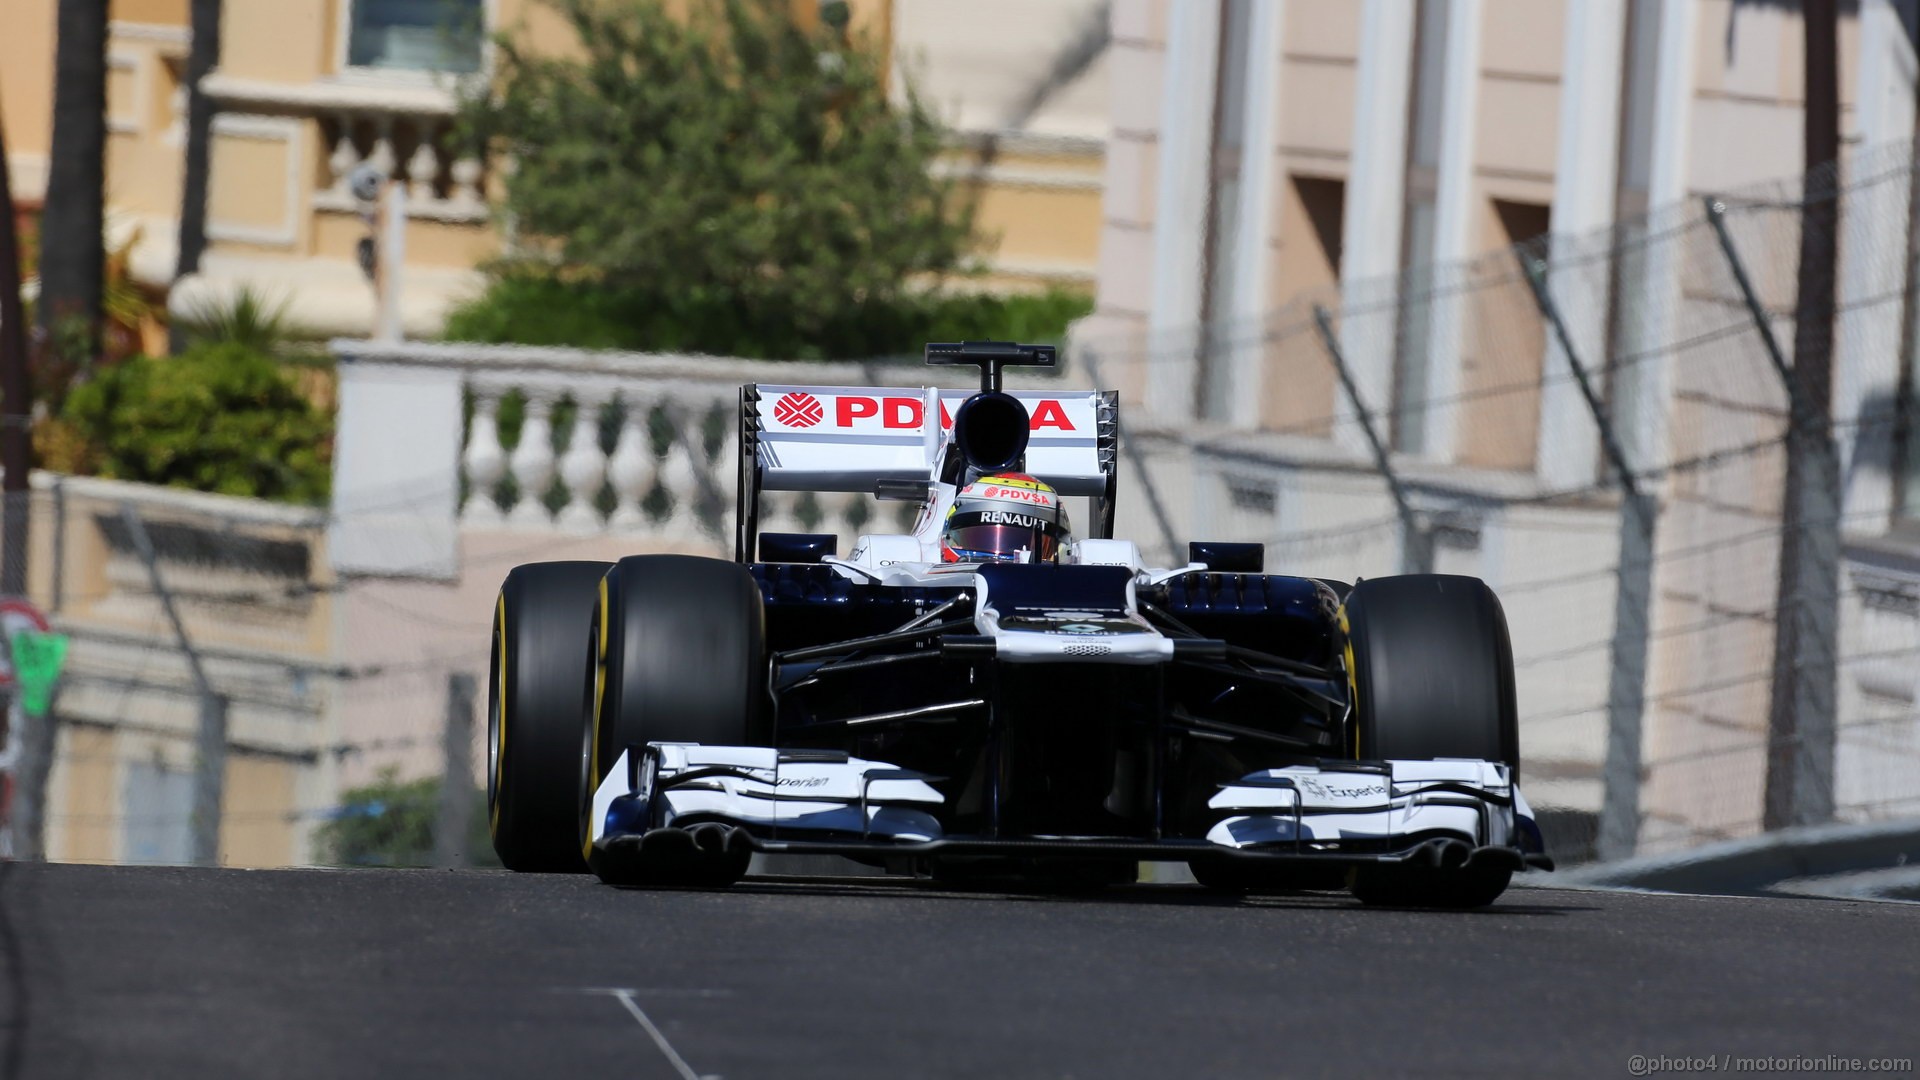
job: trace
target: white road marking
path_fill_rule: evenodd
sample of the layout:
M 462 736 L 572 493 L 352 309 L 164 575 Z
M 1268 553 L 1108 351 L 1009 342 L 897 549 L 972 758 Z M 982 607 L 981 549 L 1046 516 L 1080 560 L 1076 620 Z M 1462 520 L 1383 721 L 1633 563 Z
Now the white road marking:
M 613 995 L 628 993 L 638 996 L 651 995 L 706 998 L 729 997 L 733 991 L 722 989 L 699 989 L 644 987 L 580 987 L 578 988 L 562 988 L 559 992 Z
M 608 988 L 583 988 L 583 992 L 606 994 L 618 1000 L 638 1023 L 676 1071 L 681 1080 L 719 1080 L 718 1076 L 698 1074 L 674 1048 L 659 1029 L 635 1000 L 639 991 L 632 988 Z M 723 996 L 725 991 L 686 991 L 687 996 Z

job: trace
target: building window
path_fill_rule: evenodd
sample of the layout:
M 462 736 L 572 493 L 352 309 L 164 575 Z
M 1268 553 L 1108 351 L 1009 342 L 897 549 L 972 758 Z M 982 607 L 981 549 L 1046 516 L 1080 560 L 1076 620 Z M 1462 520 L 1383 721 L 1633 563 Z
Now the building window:
M 347 63 L 349 67 L 462 74 L 479 71 L 484 34 L 484 0 L 352 0 Z
M 126 763 L 123 794 L 124 818 L 122 863 L 138 865 L 180 865 L 192 862 L 193 847 L 192 824 L 194 777 L 190 770 L 176 769 L 157 759 L 152 761 L 134 760 Z

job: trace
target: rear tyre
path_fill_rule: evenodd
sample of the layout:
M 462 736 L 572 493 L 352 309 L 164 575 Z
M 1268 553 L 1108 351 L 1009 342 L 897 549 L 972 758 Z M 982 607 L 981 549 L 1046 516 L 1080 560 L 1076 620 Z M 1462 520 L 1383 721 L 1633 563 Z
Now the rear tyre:
M 589 703 L 579 661 L 579 638 L 590 614 L 598 582 L 610 564 L 595 562 L 555 562 L 523 565 L 508 573 L 494 608 L 487 716 L 487 800 L 491 841 L 504 866 L 516 871 L 581 872 L 587 869 L 576 842 L 575 809 L 578 797 L 578 732 Z
M 1368 760 L 1466 758 L 1506 763 L 1517 778 L 1520 764 L 1512 653 L 1504 612 L 1494 592 L 1478 578 L 1442 575 L 1410 575 L 1364 581 L 1353 587 L 1342 608 L 1353 709 L 1354 757 Z M 1507 886 L 1512 872 L 1503 869 L 1382 866 L 1361 867 L 1355 874 L 1353 892 L 1362 902 L 1401 906 L 1476 907 L 1491 903 Z
M 747 861 L 737 851 L 709 859 L 609 858 L 591 847 L 588 817 L 594 793 L 623 750 L 659 741 L 734 746 L 772 746 L 771 712 L 767 705 L 764 605 L 758 584 L 744 566 L 716 559 L 676 555 L 626 557 L 606 573 L 591 609 L 587 684 L 595 688 L 584 731 L 576 730 L 576 850 L 603 880 L 616 884 L 730 884 L 744 873 Z

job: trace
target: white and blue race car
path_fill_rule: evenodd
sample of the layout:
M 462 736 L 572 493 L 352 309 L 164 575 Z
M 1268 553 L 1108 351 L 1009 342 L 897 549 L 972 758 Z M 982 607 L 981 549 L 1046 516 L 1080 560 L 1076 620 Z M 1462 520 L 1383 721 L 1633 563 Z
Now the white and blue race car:
M 1422 574 L 1344 583 L 1265 573 L 1260 544 L 1193 543 L 1186 567 L 1147 568 L 1135 544 L 1112 537 L 1118 436 L 1116 394 L 1001 391 L 1003 365 L 1053 365 L 1051 347 L 969 342 L 928 346 L 929 363 L 981 365 L 980 392 L 751 385 L 742 388 L 735 559 L 643 554 L 612 562 L 523 564 L 506 577 L 494 614 L 488 724 L 488 795 L 493 844 L 515 871 L 592 871 L 611 884 L 729 884 L 756 853 L 831 854 L 942 880 L 1003 877 L 1080 886 L 1133 879 L 1140 861 L 1185 861 L 1200 884 L 1219 890 L 1348 889 L 1368 903 L 1474 908 L 1494 901 L 1517 870 L 1552 867 L 1517 783 L 1519 756 L 1511 649 L 1499 600 L 1478 578 Z M 1091 533 L 1044 563 L 942 561 L 941 526 L 958 491 L 977 477 L 1015 469 L 1090 504 Z M 922 504 L 912 533 L 863 536 L 840 558 L 832 536 L 757 531 L 761 491 L 863 492 Z

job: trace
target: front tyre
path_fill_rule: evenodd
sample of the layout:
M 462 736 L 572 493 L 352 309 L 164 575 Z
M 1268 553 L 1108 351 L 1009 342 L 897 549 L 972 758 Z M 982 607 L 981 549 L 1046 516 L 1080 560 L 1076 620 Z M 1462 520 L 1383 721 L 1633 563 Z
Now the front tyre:
M 527 564 L 511 570 L 501 588 L 494 610 L 487 712 L 487 802 L 492 845 L 506 867 L 515 871 L 580 872 L 586 869 L 575 841 L 578 774 L 578 730 L 590 701 L 581 673 L 578 643 L 607 563 L 579 561 Z
M 717 559 L 677 555 L 649 555 L 624 558 L 605 574 L 593 604 L 587 645 L 593 702 L 577 744 L 578 809 L 576 837 L 580 853 L 602 879 L 615 884 L 730 884 L 746 871 L 745 848 L 735 848 L 704 858 L 611 856 L 592 847 L 589 817 L 593 794 L 623 751 L 653 742 L 684 742 L 728 746 L 771 746 L 773 737 L 767 697 L 764 606 L 758 583 L 744 566 Z
M 1512 652 L 1504 613 L 1495 593 L 1478 578 L 1444 575 L 1411 575 L 1363 581 L 1352 588 L 1341 609 L 1353 716 L 1353 757 L 1365 760 L 1423 760 L 1463 758 L 1505 763 L 1517 779 L 1520 763 Z M 1504 869 L 1379 865 L 1357 869 L 1352 887 L 1355 897 L 1368 904 L 1465 908 L 1488 905 L 1506 889 L 1512 872 Z

